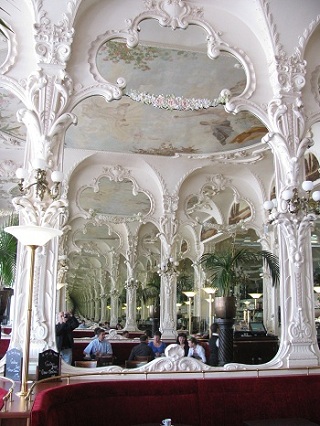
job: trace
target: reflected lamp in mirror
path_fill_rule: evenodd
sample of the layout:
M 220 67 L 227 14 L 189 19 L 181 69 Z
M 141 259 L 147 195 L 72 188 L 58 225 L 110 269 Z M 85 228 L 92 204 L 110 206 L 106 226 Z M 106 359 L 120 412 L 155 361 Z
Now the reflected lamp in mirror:
M 262 297 L 263 293 L 248 293 L 250 294 L 248 295 L 254 299 L 254 308 L 256 311 L 257 307 L 257 300 Z

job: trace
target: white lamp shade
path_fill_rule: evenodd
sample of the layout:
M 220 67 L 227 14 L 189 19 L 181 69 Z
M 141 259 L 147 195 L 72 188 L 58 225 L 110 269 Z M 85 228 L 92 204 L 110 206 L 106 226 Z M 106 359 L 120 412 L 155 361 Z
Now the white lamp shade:
M 272 201 L 268 200 L 269 201 L 265 201 L 263 205 L 263 206 L 265 210 L 272 210 L 274 207 L 274 203 Z
M 58 183 L 62 182 L 64 176 L 62 172 L 60 171 L 53 171 L 51 175 L 51 178 L 53 182 L 58 182 Z
M 313 200 L 317 202 L 320 201 L 320 191 L 315 191 L 314 193 L 313 191 L 312 198 Z
M 208 294 L 214 294 L 217 290 L 217 288 L 208 287 L 205 287 L 201 289 L 206 292 Z
M 16 226 L 6 227 L 4 230 L 12 235 L 18 239 L 18 241 L 24 245 L 35 246 L 42 246 L 55 237 L 62 235 L 62 231 L 58 229 L 33 225 L 22 225 L 20 226 Z
M 192 291 L 186 291 L 182 293 L 184 294 L 189 298 L 191 298 L 195 296 L 196 292 Z
M 304 181 L 302 184 L 303 191 L 304 190 L 306 191 L 309 192 L 313 189 L 314 185 L 312 181 Z
M 19 179 L 26 179 L 28 176 L 28 171 L 26 169 L 22 168 L 18 168 L 16 171 L 16 177 Z
M 249 293 L 250 296 L 255 299 L 258 299 L 264 294 L 260 293 Z
M 282 192 L 282 198 L 287 201 L 291 200 L 293 198 L 293 194 L 294 195 L 292 190 L 286 190 Z

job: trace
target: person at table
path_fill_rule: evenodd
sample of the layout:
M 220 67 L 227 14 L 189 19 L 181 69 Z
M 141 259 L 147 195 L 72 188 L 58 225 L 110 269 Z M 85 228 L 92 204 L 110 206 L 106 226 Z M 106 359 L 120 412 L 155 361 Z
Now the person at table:
M 188 340 L 187 342 L 187 337 L 186 333 L 179 333 L 177 339 L 176 343 L 184 350 L 184 356 L 188 356 L 189 349 Z
M 128 359 L 130 361 L 135 360 L 136 356 L 145 356 L 149 357 L 149 361 L 154 359 L 154 353 L 151 347 L 148 346 L 148 337 L 144 335 L 140 335 L 140 344 L 137 345 L 132 348 L 130 355 Z
M 205 349 L 200 345 L 195 337 L 190 337 L 188 340 L 189 349 L 188 353 L 188 357 L 192 357 L 196 359 L 200 360 L 204 363 L 206 363 Z
M 84 350 L 84 354 L 88 359 L 88 357 L 92 358 L 96 358 L 103 355 L 109 355 L 110 357 L 114 354 L 113 353 L 112 347 L 109 341 L 105 339 L 106 334 L 105 330 L 101 329 L 98 332 L 98 333 L 96 338 L 90 342 Z
M 84 319 L 82 321 L 81 319 L 80 325 L 79 323 L 78 329 L 84 329 L 88 328 Z
M 156 331 L 154 334 L 153 340 L 148 343 L 148 346 L 153 350 L 154 354 L 155 357 L 159 357 L 163 355 L 166 347 L 166 344 L 160 340 L 162 335 L 160 331 Z

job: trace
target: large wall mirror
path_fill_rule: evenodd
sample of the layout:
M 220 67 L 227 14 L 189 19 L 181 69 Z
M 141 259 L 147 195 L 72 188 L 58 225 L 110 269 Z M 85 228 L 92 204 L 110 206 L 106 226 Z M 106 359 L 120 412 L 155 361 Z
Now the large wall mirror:
M 108 103 L 100 96 L 91 97 L 77 105 L 73 112 L 78 116 L 78 125 L 68 130 L 65 143 L 66 152 L 81 148 L 86 154 L 86 158 L 73 172 L 72 208 L 71 227 L 69 248 L 76 252 L 75 258 L 81 265 L 81 258 L 92 269 L 92 256 L 97 258 L 99 272 L 94 280 L 90 274 L 90 285 L 86 270 L 76 266 L 76 271 L 71 268 L 67 280 L 77 277 L 77 286 L 66 284 L 72 304 L 79 298 L 81 285 L 97 287 L 108 299 L 103 308 L 107 312 L 92 308 L 93 290 L 86 309 L 82 301 L 83 316 L 100 321 L 110 319 L 111 291 L 117 289 L 119 297 L 116 316 L 122 325 L 126 325 L 126 283 L 131 276 L 126 265 L 133 243 L 136 251 L 134 276 L 137 295 L 136 309 L 137 327 L 147 327 L 153 307 L 159 302 L 160 282 L 158 271 L 161 261 L 160 218 L 163 214 L 164 197 L 168 191 L 166 180 L 167 168 L 178 168 L 190 161 L 189 169 L 195 171 L 186 173 L 176 193 L 179 205 L 177 213 L 179 241 L 175 254 L 179 263 L 179 276 L 177 280 L 177 327 L 187 327 L 188 307 L 184 291 L 198 290 L 193 313 L 195 327 L 201 332 L 208 328 L 208 305 L 198 286 L 204 286 L 194 265 L 205 250 L 213 250 L 234 237 L 237 245 L 260 246 L 257 232 L 262 218 L 257 212 L 264 182 L 259 181 L 256 163 L 263 160 L 263 169 L 272 168 L 272 157 L 269 152 L 260 157 L 257 153 L 261 149 L 261 138 L 268 130 L 253 114 L 242 111 L 235 115 L 227 113 L 219 97 L 222 89 L 228 89 L 231 97 L 239 97 L 247 88 L 247 77 L 242 63 L 227 51 L 214 60 L 208 57 L 206 34 L 203 28 L 193 25 L 183 32 L 160 27 L 153 19 L 140 22 L 140 42 L 136 48 L 128 48 L 125 39 L 109 39 L 97 49 L 96 66 L 100 81 L 115 82 L 121 76 L 128 82 L 122 99 Z M 243 270 L 247 280 L 239 290 L 239 296 L 246 301 L 249 292 L 262 290 L 261 265 L 256 265 L 250 270 Z M 236 158 L 247 155 L 248 161 L 232 170 L 225 158 Z M 109 169 L 108 177 L 101 179 L 103 168 Z M 253 176 L 255 181 L 255 188 L 246 185 Z M 251 157 L 255 157 L 252 168 L 248 167 Z M 85 182 L 95 182 L 96 186 L 86 186 Z M 139 190 L 132 191 L 132 180 Z M 242 308 L 239 303 L 239 316 L 243 315 Z M 91 157 L 90 150 L 100 153 Z M 218 156 L 222 160 L 209 163 Z M 207 162 L 201 167 L 201 159 Z

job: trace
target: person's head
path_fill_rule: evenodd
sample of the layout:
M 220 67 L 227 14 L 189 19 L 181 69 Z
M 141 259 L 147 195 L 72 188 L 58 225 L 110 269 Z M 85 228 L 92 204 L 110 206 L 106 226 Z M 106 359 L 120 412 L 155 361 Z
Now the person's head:
M 124 332 L 123 330 L 122 336 L 128 338 L 129 338 L 129 331 L 125 330 Z
M 101 341 L 105 339 L 106 332 L 104 331 L 106 330 L 100 329 L 97 334 L 98 339 Z
M 144 331 L 144 335 L 145 335 L 149 338 L 153 337 L 152 336 L 152 334 L 151 330 L 147 329 Z
M 140 337 L 140 341 L 141 343 L 145 343 L 148 342 L 148 336 L 147 336 L 144 334 L 143 333 Z
M 193 348 L 198 345 L 196 344 L 198 343 L 196 338 L 195 337 L 191 337 L 188 339 L 188 343 L 189 347 L 193 347 Z
M 100 331 L 105 331 L 100 327 L 96 327 L 94 330 L 95 337 L 96 335 L 97 337 Z
M 162 335 L 160 331 L 156 331 L 154 334 L 154 340 L 157 342 L 159 342 L 161 338 Z
M 183 343 L 184 345 L 187 340 L 187 335 L 184 333 L 179 333 L 177 339 L 177 343 L 181 345 L 182 345 Z
M 85 320 L 83 320 L 85 319 L 81 320 L 81 322 L 84 326 L 85 324 Z
M 213 333 L 217 333 L 219 328 L 218 324 L 217 323 L 213 323 L 211 326 L 211 332 Z

